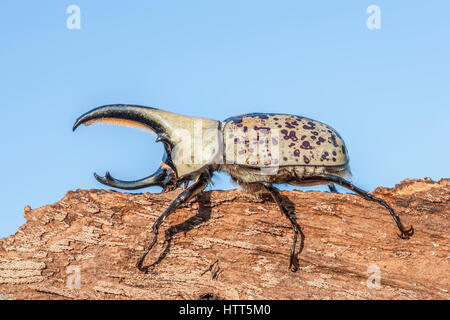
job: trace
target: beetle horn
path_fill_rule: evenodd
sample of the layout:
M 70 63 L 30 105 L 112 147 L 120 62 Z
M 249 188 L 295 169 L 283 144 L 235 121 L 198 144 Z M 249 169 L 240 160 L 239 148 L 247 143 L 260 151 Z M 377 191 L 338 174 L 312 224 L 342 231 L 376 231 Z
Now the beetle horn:
M 105 176 L 101 177 L 94 172 L 94 177 L 101 183 L 109 186 L 123 189 L 128 190 L 133 190 L 153 186 L 159 186 L 165 188 L 166 182 L 166 178 L 168 177 L 166 169 L 160 167 L 155 173 L 145 178 L 139 180 L 131 181 L 125 181 L 116 179 L 111 176 L 109 172 L 106 172 Z
M 158 135 L 156 140 L 164 143 L 167 156 L 165 163 L 173 172 L 177 179 L 190 176 L 214 161 L 218 157 L 220 149 L 220 141 L 219 122 L 215 120 L 186 116 L 154 108 L 135 105 L 119 104 L 101 106 L 91 110 L 77 119 L 73 127 L 75 131 L 81 124 L 90 125 L 94 123 L 106 123 L 124 125 L 152 131 Z M 140 180 L 127 182 L 114 179 L 108 173 L 104 178 L 96 175 L 97 181 L 112 186 L 131 188 L 136 188 L 149 185 L 157 185 L 164 180 L 164 175 L 167 170 L 164 166 L 153 175 Z

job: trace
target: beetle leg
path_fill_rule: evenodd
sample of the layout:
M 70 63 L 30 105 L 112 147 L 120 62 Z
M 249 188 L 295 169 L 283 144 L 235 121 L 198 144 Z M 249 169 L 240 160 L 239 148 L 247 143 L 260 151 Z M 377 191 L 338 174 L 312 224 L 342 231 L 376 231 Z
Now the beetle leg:
M 338 192 L 334 184 L 333 183 L 329 183 L 328 186 L 329 189 L 331 193 L 338 193 Z
M 329 175 L 326 174 L 317 176 L 307 178 L 304 180 L 325 181 L 335 183 L 353 191 L 367 200 L 379 203 L 389 210 L 390 215 L 391 215 L 400 231 L 399 237 L 403 239 L 408 239 L 414 234 L 414 230 L 412 226 L 408 229 L 406 229 L 394 211 L 383 199 L 376 197 L 369 193 L 359 188 L 354 185 L 349 181 L 339 176 Z
M 290 262 L 289 267 L 292 272 L 296 272 L 299 268 L 298 257 L 298 253 L 295 253 L 295 251 L 298 234 L 300 234 L 301 238 L 301 248 L 304 241 L 304 235 L 298 223 L 297 223 L 295 214 L 289 212 L 289 211 L 282 203 L 282 198 L 280 194 L 278 189 L 269 183 L 265 182 L 261 183 L 270 194 L 281 210 L 284 214 L 290 221 L 294 230 L 294 234 L 293 243 L 290 254 Z M 302 250 L 300 248 L 299 252 Z
M 156 221 L 153 226 L 154 236 L 152 243 L 148 247 L 145 252 L 138 261 L 136 265 L 139 270 L 143 272 L 147 272 L 149 267 L 143 267 L 142 265 L 145 258 L 155 244 L 157 240 L 160 225 L 169 215 L 175 211 L 177 207 L 186 202 L 195 195 L 196 195 L 203 191 L 208 184 L 210 180 L 210 173 L 201 174 L 197 181 L 180 193 L 174 201 L 170 205 L 166 210 Z

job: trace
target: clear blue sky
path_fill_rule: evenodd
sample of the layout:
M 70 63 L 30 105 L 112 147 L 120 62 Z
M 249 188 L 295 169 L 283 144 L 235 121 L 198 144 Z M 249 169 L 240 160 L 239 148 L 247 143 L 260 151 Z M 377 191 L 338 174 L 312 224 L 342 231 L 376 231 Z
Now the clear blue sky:
M 129 180 L 143 177 L 155 170 L 163 154 L 163 145 L 154 143 L 154 137 L 145 132 L 125 127 L 103 126 L 82 127 L 73 134 L 72 125 L 78 116 L 96 106 L 112 103 L 132 103 L 156 107 L 188 115 L 220 119 L 247 112 L 276 112 L 303 115 L 331 124 L 343 137 L 348 147 L 354 182 L 370 191 L 379 185 L 392 187 L 403 179 L 429 177 L 436 179 L 449 176 L 450 140 L 450 1 L 443 1 L 232 1 L 47 1 L 1 0 L 0 5 L 0 88 L 2 104 L 0 117 L 2 185 L 0 236 L 10 235 L 25 221 L 22 214 L 25 204 L 34 208 L 57 201 L 69 190 L 80 188 L 104 188 L 91 176 L 94 171 L 103 174 L 107 169 L 118 178 Z M 67 8 L 72 3 L 81 8 L 81 30 L 66 29 Z M 366 8 L 373 3 L 381 8 L 381 30 L 368 30 Z M 214 189 L 234 188 L 226 176 L 219 176 Z M 158 187 L 143 190 L 158 192 Z

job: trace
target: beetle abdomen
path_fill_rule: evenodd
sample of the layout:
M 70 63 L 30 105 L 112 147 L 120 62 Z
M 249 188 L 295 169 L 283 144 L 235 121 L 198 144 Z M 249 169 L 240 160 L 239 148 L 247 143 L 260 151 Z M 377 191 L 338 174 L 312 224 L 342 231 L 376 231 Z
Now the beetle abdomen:
M 273 170 L 263 170 L 260 168 L 238 165 L 223 165 L 220 170 L 228 173 L 234 181 L 241 185 L 246 184 L 265 182 L 273 184 L 281 184 L 286 183 L 303 186 L 306 185 L 322 184 L 325 182 L 317 183 L 303 183 L 302 180 L 306 178 L 323 174 L 332 174 L 338 176 L 346 176 L 351 175 L 350 170 L 346 165 L 342 166 L 282 166 L 273 168 Z
M 222 125 L 225 149 L 225 163 L 257 167 L 290 166 L 322 166 L 345 167 L 348 162 L 347 151 L 344 142 L 338 133 L 331 127 L 315 120 L 294 115 L 258 113 L 252 113 L 229 118 L 224 121 Z

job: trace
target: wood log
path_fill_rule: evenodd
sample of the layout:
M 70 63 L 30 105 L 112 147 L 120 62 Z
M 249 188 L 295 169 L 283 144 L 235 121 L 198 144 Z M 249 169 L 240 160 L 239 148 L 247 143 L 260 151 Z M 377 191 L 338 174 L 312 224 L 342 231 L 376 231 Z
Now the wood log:
M 373 193 L 387 201 L 399 215 L 406 227 L 414 225 L 415 233 L 411 239 L 403 240 L 398 237 L 398 229 L 386 209 L 376 203 L 369 202 L 353 194 L 336 194 L 325 192 L 282 191 L 285 204 L 295 211 L 305 237 L 302 251 L 299 255 L 300 269 L 295 273 L 288 270 L 289 255 L 293 234 L 291 225 L 268 195 L 258 198 L 239 190 L 207 192 L 178 209 L 161 225 L 159 241 L 144 263 L 151 266 L 147 274 L 140 272 L 135 264 L 153 238 L 152 224 L 179 192 L 131 194 L 105 190 L 84 190 L 70 191 L 57 203 L 32 210 L 28 205 L 24 210 L 26 222 L 14 235 L 0 240 L 0 299 L 449 299 L 449 241 L 450 179 L 435 182 L 428 178 L 420 180 L 406 180 L 392 189 L 379 187 Z

